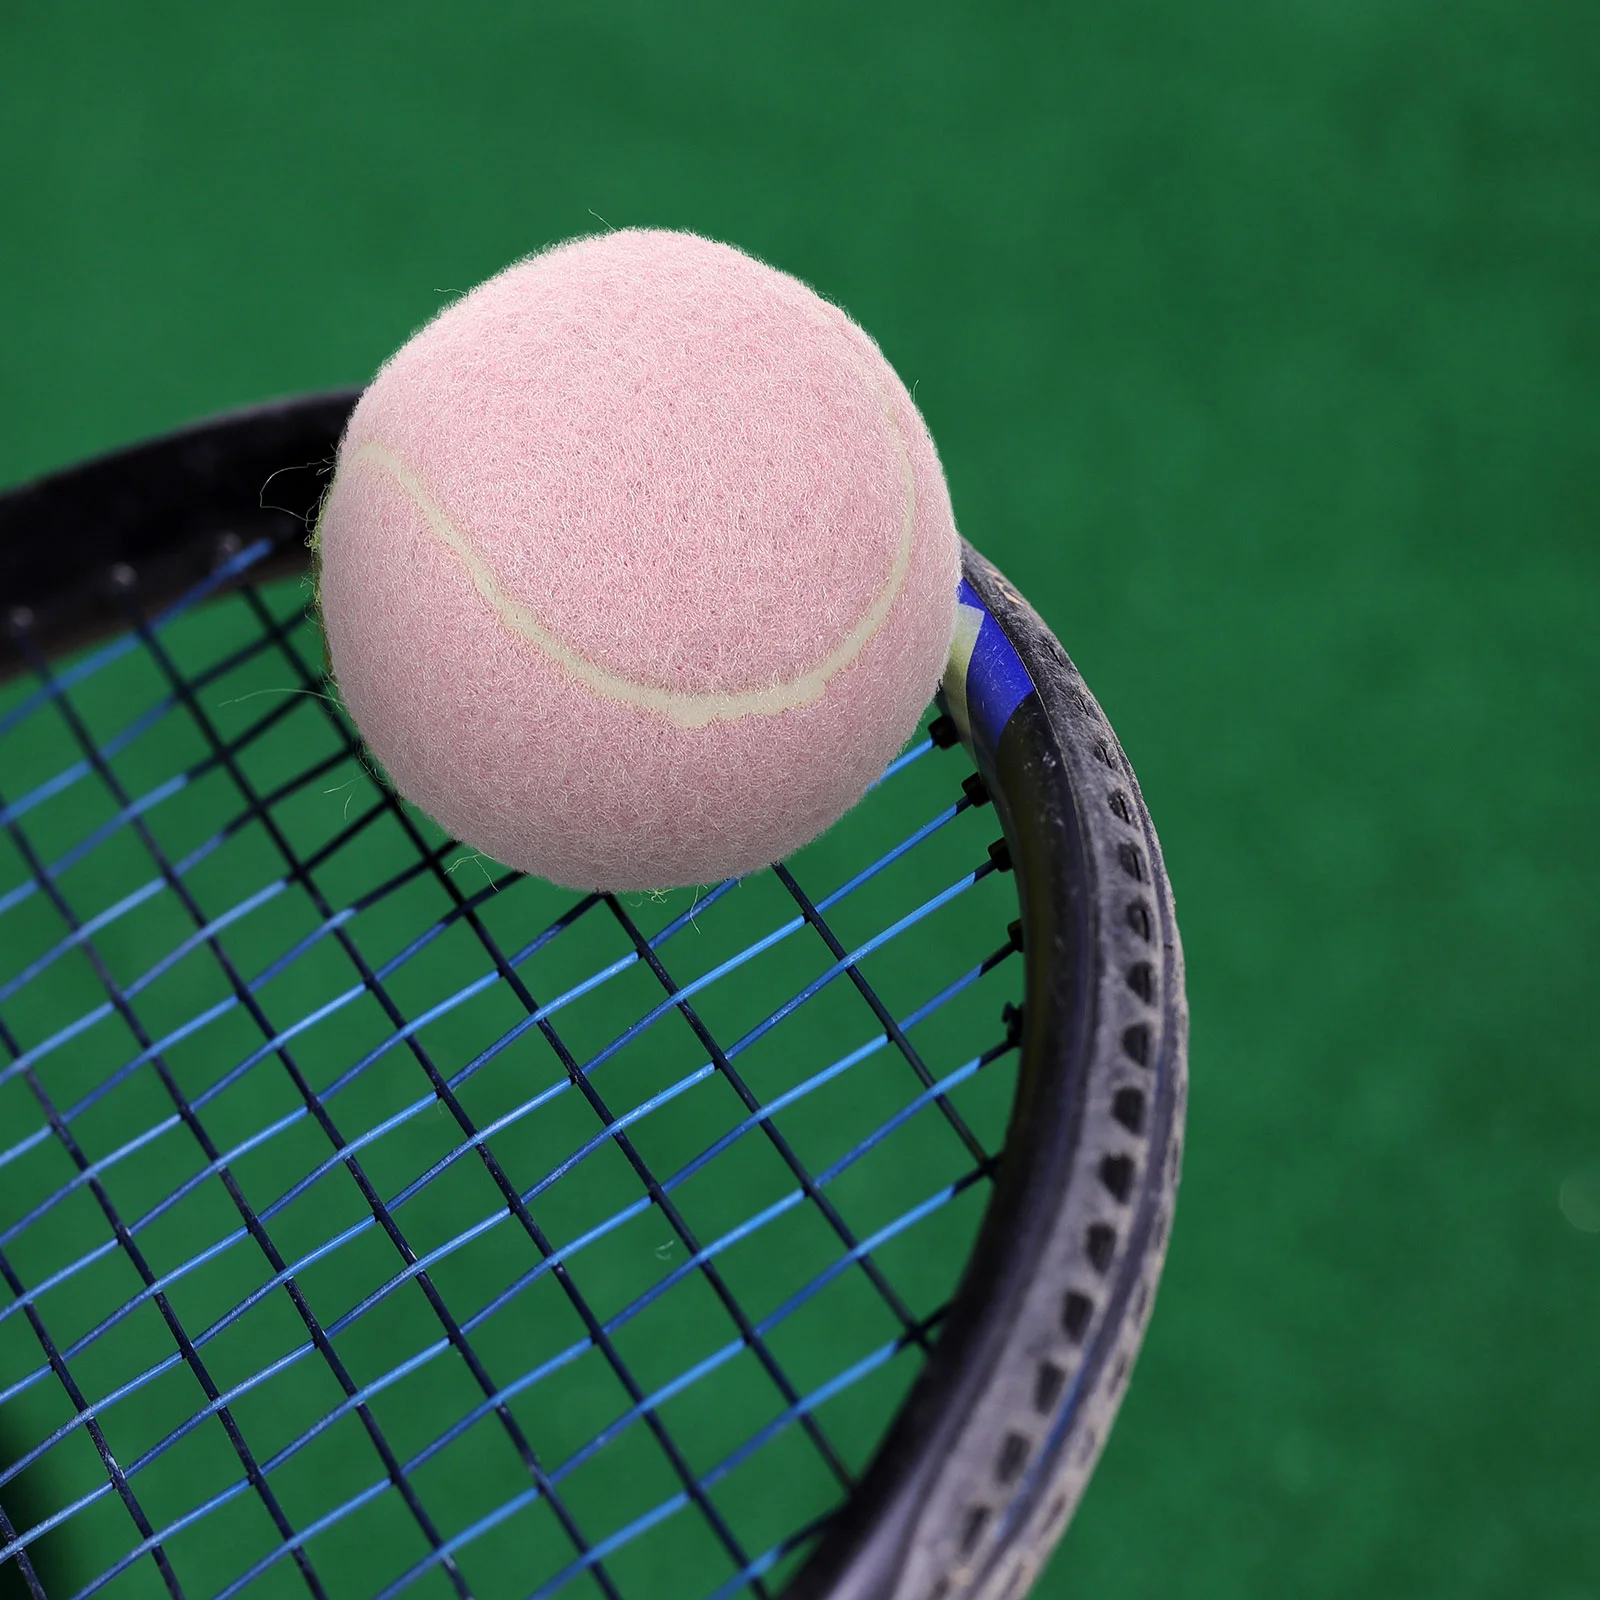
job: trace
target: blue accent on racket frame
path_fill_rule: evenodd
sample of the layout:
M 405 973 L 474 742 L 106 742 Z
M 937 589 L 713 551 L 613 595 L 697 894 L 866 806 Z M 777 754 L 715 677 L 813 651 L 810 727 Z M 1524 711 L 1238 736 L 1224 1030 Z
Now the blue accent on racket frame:
M 979 744 L 993 751 L 1016 708 L 1035 688 L 1032 678 L 1002 627 L 964 577 L 958 585 L 958 607 L 982 614 L 978 632 L 964 676 L 965 714 Z M 947 679 L 947 694 L 956 687 Z

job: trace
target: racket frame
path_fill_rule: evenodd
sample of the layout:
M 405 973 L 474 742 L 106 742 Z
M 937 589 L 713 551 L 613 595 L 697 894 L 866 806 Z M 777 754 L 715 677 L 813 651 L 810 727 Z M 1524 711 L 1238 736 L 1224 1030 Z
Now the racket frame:
M 1133 772 L 1109 724 L 1053 633 L 994 565 L 964 544 L 962 612 L 974 646 L 946 680 L 936 738 L 966 743 L 1004 830 L 994 858 L 1016 874 L 1026 999 L 1007 1017 L 1021 1049 L 1017 1091 L 991 1201 L 934 1348 L 852 1497 L 831 1519 L 785 1593 L 790 1600 L 1012 1600 L 1026 1589 L 1067 1525 L 1105 1443 L 1147 1323 L 1165 1256 L 1180 1168 L 1187 1081 L 1187 1022 L 1181 946 L 1160 846 Z M 56 473 L 0 495 L 0 681 L 24 667 L 20 637 L 50 656 L 82 647 L 123 626 L 125 589 L 153 615 L 265 537 L 272 552 L 249 567 L 252 582 L 306 571 L 306 532 L 330 477 L 338 437 L 360 391 L 340 390 L 243 409 Z

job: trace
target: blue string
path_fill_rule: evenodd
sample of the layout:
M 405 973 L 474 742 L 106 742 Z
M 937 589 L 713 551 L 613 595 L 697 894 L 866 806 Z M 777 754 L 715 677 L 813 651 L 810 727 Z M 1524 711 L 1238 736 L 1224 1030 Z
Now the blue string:
M 191 1342 L 198 1351 L 283 1284 L 377 1226 L 376 1218 L 367 1214 L 264 1281 Z M 500 1208 L 412 1262 L 327 1328 L 330 1337 L 338 1334 L 429 1267 L 511 1219 L 509 1210 Z M 156 1294 L 168 1288 L 247 1236 L 242 1226 L 145 1287 L 63 1353 L 69 1361 Z M 182 1357 L 174 1352 L 65 1422 L 31 1454 L 0 1473 L 0 1486 L 89 1420 L 180 1364 Z M 585 1156 L 609 1142 L 620 1129 L 614 1126 L 595 1135 L 520 1197 L 529 1205 Z M 662 1185 L 666 1193 L 688 1179 L 733 1140 L 770 1118 L 771 1110 L 750 1118 Z M 618 1120 L 625 1127 L 713 1073 L 714 1068 L 708 1063 Z M 484 1131 L 476 1141 L 459 1143 L 451 1154 L 405 1188 L 387 1206 L 391 1212 L 417 1193 L 451 1162 L 475 1148 L 489 1135 Z M 968 874 L 894 925 L 902 932 L 970 886 L 975 874 Z M 342 1154 L 334 1154 L 315 1172 L 257 1214 L 263 1222 L 269 1221 L 321 1175 L 342 1163 Z M 571 1080 L 565 1077 L 501 1119 L 501 1127 L 532 1113 L 571 1087 Z M 0 1405 L 52 1375 L 46 1363 L 0 1393 Z M 619 1211 L 567 1249 L 569 1253 L 623 1225 L 632 1213 Z M 835 977 L 869 951 L 881 946 L 892 929 L 867 941 L 856 954 L 828 969 Z M 724 1053 L 732 1060 L 768 1030 L 770 1018 L 753 1029 Z M 925 1103 L 934 1091 L 925 1090 L 880 1131 L 885 1135 Z M 875 1139 L 864 1142 L 819 1180 L 824 1183 L 870 1147 Z M 810 1092 L 845 1069 L 839 1063 L 806 1081 L 805 1092 Z M 536 1266 L 526 1277 L 524 1288 L 568 1253 L 561 1252 Z M 853 1055 L 852 1065 L 887 1042 L 887 1035 L 881 1035 Z M 33 1299 L 31 1294 L 0 1313 L 0 1320 Z M 604 1051 L 581 1068 L 586 1073 L 608 1052 Z M 951 985 L 942 993 L 951 998 L 964 985 Z M 308 1342 L 299 1348 L 308 1355 L 315 1347 Z M 786 1015 L 793 1006 L 787 1001 L 780 1011 Z M 373 1130 L 365 1139 L 375 1138 L 380 1130 Z M 195 1416 L 204 1417 L 215 1405 Z
M 454 1090 L 533 1027 L 638 962 L 639 953 L 632 951 L 570 988 L 515 1025 L 448 1081 Z M 493 970 L 392 1033 L 318 1096 L 324 1104 L 399 1044 L 501 980 Z M 197 1112 L 278 1048 L 366 994 L 364 985 L 354 985 L 258 1047 L 239 1065 L 190 1102 Z M 911 913 L 842 962 L 836 962 L 738 1046 L 745 1048 L 854 963 L 970 885 L 970 874 L 921 911 Z M 113 1152 L 70 1181 L 0 1237 L 0 1247 L 69 1194 L 146 1144 L 153 1134 L 175 1130 L 183 1120 L 174 1112 L 147 1134 Z M 180 1198 L 245 1152 L 292 1127 L 311 1114 L 301 1106 L 208 1165 L 131 1228 L 135 1235 Z M 829 910 L 951 820 L 957 809 L 950 806 L 817 904 L 820 911 Z M 122 1080 L 132 1069 L 194 1031 L 200 1019 L 195 1019 L 138 1055 L 64 1116 L 68 1123 Z M 71 1348 L 69 1358 L 157 1292 L 213 1256 L 211 1251 L 188 1261 L 136 1297 Z M 701 980 L 658 1006 L 583 1066 L 586 1074 L 611 1058 L 649 1023 L 657 1020 L 706 984 Z M 265 985 L 321 938 L 354 917 L 348 910 L 337 915 L 247 986 L 253 991 Z M 106 1253 L 103 1246 L 66 1267 L 0 1312 L 0 1324 L 51 1287 L 67 1280 Z M 803 919 L 797 917 L 715 969 L 715 975 L 724 976 L 803 927 Z M 349 1153 L 432 1108 L 436 1098 L 430 1094 L 419 1098 L 345 1149 Z M 734 886 L 732 881 L 717 887 L 655 936 L 650 945 L 657 949 Z M 266 1220 L 343 1162 L 343 1156 L 335 1152 L 261 1215 Z M 376 972 L 381 982 L 445 930 L 437 922 Z M 0 1154 L 0 1167 L 51 1137 L 46 1127 Z M 567 923 L 547 931 L 510 959 L 513 970 L 526 962 Z M 570 1086 L 570 1080 L 561 1079 L 550 1092 L 524 1107 L 529 1112 Z M 235 1006 L 237 1000 L 223 1000 L 201 1016 L 209 1023 Z M 226 1237 L 226 1246 L 242 1242 L 249 1233 L 243 1226 Z M 43 1381 L 49 1370 L 43 1366 L 30 1375 L 28 1383 Z M 97 1022 L 113 1009 L 108 1002 L 90 1015 Z M 159 975 L 152 971 L 136 981 L 139 988 Z M 461 1145 L 446 1161 L 455 1159 L 473 1146 Z M 32 1064 L 32 1051 L 13 1065 Z M 10 1396 L 13 1391 L 0 1391 L 0 1403 Z
M 752 1218 L 745 1219 L 667 1274 L 604 1324 L 605 1333 L 613 1333 L 647 1309 L 702 1264 L 803 1202 L 804 1190 L 797 1188 Z M 832 1263 L 755 1328 L 764 1336 L 866 1254 L 946 1204 L 962 1185 L 946 1185 Z M 448 1339 L 439 1339 L 346 1398 L 262 1466 L 269 1473 L 342 1418 L 450 1348 Z M 557 1264 L 566 1262 L 587 1245 L 648 1211 L 653 1203 L 647 1194 L 534 1266 L 461 1326 L 469 1334 Z M 228 1406 L 313 1353 L 309 1340 L 223 1393 L 126 1468 L 130 1480 L 224 1406 Z M 944 1077 L 816 1177 L 819 1188 L 834 1180 L 914 1113 L 975 1075 L 985 1058 L 975 1057 Z M 586 1336 L 490 1397 L 406 1467 L 419 1466 L 498 1404 L 528 1389 L 594 1347 Z M 84 1422 L 180 1363 L 176 1354 L 163 1360 L 69 1421 L 0 1476 L 0 1486 L 20 1474 Z M 0 1561 L 113 1491 L 107 1482 L 0 1550 Z M 666 1193 L 682 1185 L 732 1140 L 727 1136 L 661 1183 Z M 383 1297 L 373 1295 L 326 1328 L 329 1338 L 337 1337 Z M 192 1340 L 201 1349 L 236 1318 L 239 1307 Z M 358 1231 L 354 1227 L 318 1248 L 304 1264 L 332 1253 Z M 746 1120 L 739 1131 L 749 1131 L 777 1109 L 776 1105 Z M 815 1088 L 839 1074 L 829 1067 L 806 1082 Z M 247 1298 L 251 1305 L 277 1285 L 268 1282 Z M 458 1237 L 462 1242 L 487 1230 L 482 1222 Z M 545 1185 L 542 1179 L 524 1198 L 529 1200 Z M 225 1498 L 249 1486 L 242 1479 Z M 864 1049 L 851 1053 L 858 1061 L 872 1052 Z M 170 1535 L 158 1533 L 151 1545 Z
M 406 1479 L 509 1401 L 555 1376 L 725 1252 L 790 1214 L 1002 1051 L 974 1058 L 923 1088 L 820 1172 L 703 1244 L 587 1335 L 485 1396 L 402 1465 Z M 724 1051 L 624 1111 L 584 1140 L 518 1196 L 524 1207 L 621 1135 L 711 1078 L 837 979 L 971 890 L 990 867 L 965 874 L 825 967 Z M 533 1592 L 538 1600 L 687 1508 L 780 1433 L 885 1366 L 913 1341 L 904 1331 L 788 1405 L 703 1476 L 581 1552 Z M 393 1597 L 529 1506 L 664 1403 L 693 1388 L 750 1347 L 741 1334 L 631 1404 L 559 1465 L 443 1542 L 383 1590 L 377 1600 Z M 240 987 L 126 1059 L 57 1116 L 69 1125 L 94 1109 L 140 1068 L 223 1019 L 433 863 L 426 856 L 407 873 L 322 921 Z M 990 962 L 947 981 L 890 1031 L 880 1031 L 750 1112 L 656 1186 L 669 1195 L 754 1131 L 874 1056 L 977 984 Z M 0 1068 L 1 1089 L 113 1016 L 194 952 L 296 887 L 288 873 L 271 880 L 192 932 L 124 986 Z M 170 868 L 97 911 L 0 984 L 0 1004 L 9 1002 L 90 941 L 148 906 L 228 842 L 238 823 L 219 829 Z M 418 1033 L 493 990 L 598 904 L 591 895 L 507 957 L 478 977 L 394 1029 L 315 1096 L 325 1105 Z M 989 1171 L 981 1164 L 840 1253 L 750 1330 L 760 1341 L 885 1243 L 921 1225 Z M 120 832 L 182 794 L 217 761 L 212 757 L 127 801 L 29 881 L 0 895 L 0 917 L 20 906 Z M 663 1019 L 805 929 L 808 918 L 797 915 L 666 995 L 576 1069 L 590 1074 Z M 647 1192 L 547 1253 L 456 1327 L 470 1336 L 535 1284 L 592 1245 L 650 1213 L 656 1201 Z M 431 1340 L 356 1389 L 259 1466 L 271 1475 L 342 1420 L 457 1347 L 449 1335 Z M 9 1246 L 70 1198 L 182 1126 L 176 1111 L 129 1135 L 0 1231 L 0 1250 Z M 390 1216 L 440 1180 L 450 1169 L 575 1086 L 564 1073 L 434 1159 L 382 1207 Z M 416 1257 L 318 1332 L 336 1339 L 424 1273 L 513 1218 L 502 1206 Z M 131 1481 L 240 1397 L 269 1388 L 318 1349 L 307 1339 L 234 1384 L 142 1452 L 123 1472 Z M 534 1029 L 646 959 L 636 947 L 536 1007 L 446 1080 L 453 1092 Z M 288 1134 L 315 1110 L 299 1104 L 236 1142 L 124 1226 L 138 1236 L 244 1156 Z M 229 1230 L 128 1299 L 58 1352 L 69 1363 L 166 1291 L 250 1239 L 244 1225 Z M 372 993 L 366 982 L 351 985 L 267 1038 L 186 1104 L 197 1114 L 264 1061 Z M 366 1215 L 305 1251 L 189 1340 L 200 1351 L 297 1276 L 379 1227 L 377 1215 Z M 250 1220 L 266 1225 L 331 1173 L 439 1104 L 432 1093 L 417 1097 L 333 1151 Z M 99 1397 L 0 1473 L 2 1488 L 87 1424 L 185 1364 L 176 1350 Z M 131 632 L 62 671 L 0 717 L 0 738 L 139 646 Z M 78 1592 L 86 1600 L 162 1544 L 252 1492 L 251 1479 L 241 1475 L 143 1540 Z M 213 1600 L 229 1600 L 270 1568 L 396 1487 L 387 1475 L 343 1500 L 231 1581 Z M 950 823 L 970 802 L 947 806 L 814 905 L 824 915 Z M 85 1250 L 0 1308 L 0 1324 L 120 1252 L 116 1237 Z M 502 887 L 493 884 L 454 907 L 374 970 L 381 985 Z M 0 828 L 17 822 L 97 771 L 88 755 L 0 808 Z M 272 547 L 258 540 L 154 620 L 160 630 L 256 564 Z M 117 1491 L 105 1480 L 0 1547 L 0 1564 Z M 117 756 L 185 703 L 173 692 L 94 747 L 100 761 Z M 716 1600 L 758 1581 L 817 1530 L 813 1524 L 747 1562 L 715 1591 Z M 645 944 L 653 952 L 737 887 L 736 879 L 710 889 Z M 0 1151 L 0 1172 L 52 1141 L 53 1128 L 41 1125 Z M 53 1376 L 48 1362 L 0 1389 L 0 1407 Z M 874 789 L 936 748 L 924 737 L 887 767 Z M 190 682 L 202 683 L 230 668 L 219 662 Z
M 890 1341 L 780 1413 L 698 1481 L 708 1489 L 807 1412 L 869 1375 L 906 1346 L 903 1336 Z M 745 1348 L 743 1340 L 732 1340 L 692 1369 L 646 1396 L 545 1476 L 554 1487 L 641 1417 L 698 1378 L 731 1360 Z M 579 1340 L 478 1404 L 468 1421 L 458 1422 L 403 1466 L 409 1476 L 494 1408 L 568 1365 L 593 1347 L 592 1339 Z M 386 1477 L 367 1487 L 303 1530 L 292 1544 L 280 1545 L 220 1592 L 214 1600 L 226 1600 L 316 1535 L 329 1529 L 393 1486 Z M 438 1563 L 543 1497 L 543 1490 L 533 1485 L 439 1546 L 378 1598 L 396 1593 Z M 867 1255 L 950 1202 L 964 1185 L 948 1184 L 856 1246 L 849 1259 Z M 364 1398 L 370 1398 L 397 1378 L 386 1373 L 261 1466 L 269 1474 Z M 769 1333 L 835 1278 L 834 1264 L 758 1325 L 757 1333 Z M 613 1538 L 624 1543 L 690 1502 L 683 1492 L 637 1523 Z M 604 1325 L 609 1334 L 657 1298 L 649 1291 Z M 194 1519 L 243 1492 L 248 1485 L 241 1480 L 189 1517 Z M 130 1561 L 172 1536 L 171 1528 L 161 1531 L 125 1559 Z M 73 1598 L 84 1600 L 115 1574 L 110 1570 Z M 962 1079 L 976 1069 L 976 1061 L 959 1070 Z M 590 1552 L 591 1559 L 604 1559 L 598 1544 Z M 408 1372 L 430 1356 L 420 1352 Z M 719 1251 L 732 1241 L 723 1239 L 711 1249 Z M 109 1491 L 109 1486 L 93 1492 L 96 1498 Z M 593 1560 L 570 1569 L 579 1572 Z
M 0 737 L 77 685 L 136 649 L 140 642 L 136 633 L 124 633 L 75 664 L 53 675 L 51 681 L 26 697 L 9 712 L 0 715 Z M 204 602 L 270 554 L 273 548 L 272 541 L 263 539 L 252 542 L 223 563 L 188 592 L 156 615 L 151 625 L 156 632 L 162 631 L 174 620 Z M 175 694 L 158 702 L 146 716 L 159 716 L 177 708 L 181 702 Z M 85 763 L 81 776 L 86 776 L 92 769 Z

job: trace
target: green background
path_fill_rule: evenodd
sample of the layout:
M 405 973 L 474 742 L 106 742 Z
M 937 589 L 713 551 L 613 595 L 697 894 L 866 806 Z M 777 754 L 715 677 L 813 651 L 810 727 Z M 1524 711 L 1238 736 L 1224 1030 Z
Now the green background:
M 0 483 L 225 407 L 364 377 L 446 297 L 544 243 L 608 223 L 681 225 L 735 242 L 812 282 L 871 329 L 915 391 L 943 451 L 960 524 L 1049 618 L 1108 709 L 1139 771 L 1168 851 L 1189 958 L 1194 1080 L 1185 1188 L 1161 1305 L 1116 1434 L 1042 1595 L 1600 1595 L 1600 1232 L 1600 1102 L 1593 1042 L 1600 549 L 1600 14 L 1589 0 L 1230 0 L 1061 6 L 911 4 L 363 6 L 0 6 Z

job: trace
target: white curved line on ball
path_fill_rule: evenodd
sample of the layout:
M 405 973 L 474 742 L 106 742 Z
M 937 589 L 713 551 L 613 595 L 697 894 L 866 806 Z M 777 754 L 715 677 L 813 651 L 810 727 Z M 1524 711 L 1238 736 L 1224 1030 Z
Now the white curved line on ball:
M 719 720 L 732 721 L 750 715 L 774 715 L 821 699 L 831 678 L 856 659 L 883 623 L 903 587 L 911 562 L 916 501 L 912 464 L 896 419 L 886 404 L 885 413 L 898 443 L 905 486 L 905 506 L 895 555 L 886 584 L 848 636 L 815 667 L 787 682 L 763 689 L 697 694 L 630 680 L 597 665 L 571 649 L 523 605 L 506 592 L 495 575 L 409 467 L 394 452 L 374 439 L 362 442 L 352 460 L 370 462 L 388 473 L 419 509 L 436 538 L 461 561 L 477 589 L 510 631 L 528 642 L 596 694 L 650 711 L 685 729 L 701 728 Z

